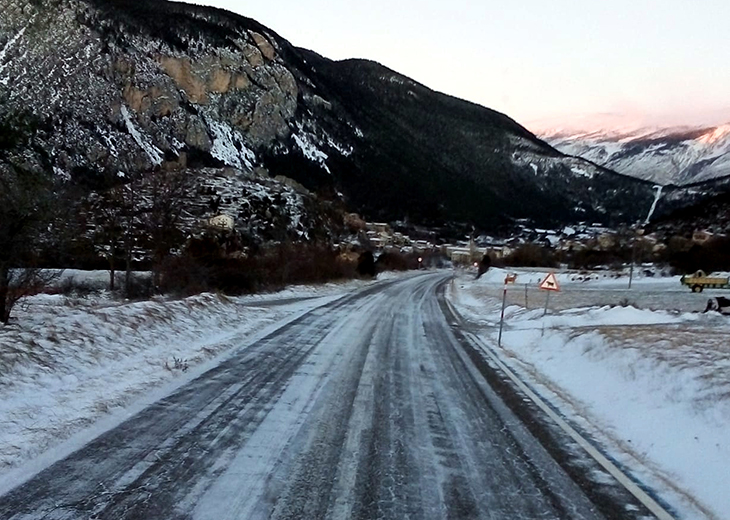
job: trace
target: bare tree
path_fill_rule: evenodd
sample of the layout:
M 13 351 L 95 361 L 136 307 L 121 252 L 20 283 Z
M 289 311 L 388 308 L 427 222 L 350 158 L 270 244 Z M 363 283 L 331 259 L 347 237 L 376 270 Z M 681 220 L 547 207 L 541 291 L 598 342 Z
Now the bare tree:
M 56 270 L 54 271 L 41 269 L 36 267 L 25 267 L 6 270 L 0 270 L 0 293 L 4 291 L 4 297 L 0 294 L 0 322 L 7 324 L 10 319 L 12 310 L 19 301 L 24 298 L 41 292 L 60 277 L 61 271 Z
M 115 277 L 119 268 L 118 261 L 122 261 L 125 274 L 124 283 L 124 289 L 127 294 L 131 285 L 134 256 L 135 251 L 140 249 L 144 233 L 144 201 L 139 192 L 142 188 L 142 181 L 137 180 L 124 184 L 120 184 L 102 192 L 95 194 L 91 207 L 94 223 L 94 242 L 98 253 L 106 259 L 109 265 L 110 279 L 109 289 L 116 290 Z
M 34 129 L 34 120 L 31 114 L 9 113 L 6 105 L 0 104 L 0 323 L 7 324 L 14 306 L 21 297 L 38 290 L 45 281 L 38 270 L 32 268 L 32 262 L 44 229 L 52 219 L 53 181 L 52 175 L 40 168 L 22 152 L 33 145 Z
M 124 291 L 126 295 L 130 294 L 132 279 L 132 266 L 135 252 L 141 239 L 143 225 L 140 221 L 140 217 L 144 212 L 144 208 L 141 207 L 139 194 L 140 182 L 132 182 L 121 186 L 122 196 L 122 241 L 125 265 L 125 278 Z
M 185 201 L 192 187 L 191 177 L 187 173 L 178 171 L 179 172 L 162 172 L 156 173 L 150 182 L 150 202 L 145 219 L 153 262 L 153 280 L 155 287 L 160 285 L 160 269 L 165 259 L 177 248 L 181 247 L 185 239 L 181 226 L 184 213 Z
M 185 199 L 190 188 L 189 176 L 182 172 L 157 172 L 146 177 L 135 179 L 127 183 L 118 185 L 94 195 L 91 210 L 95 224 L 94 239 L 97 251 L 108 261 L 110 274 L 110 290 L 115 290 L 115 275 L 122 261 L 125 272 L 124 290 L 129 295 L 132 281 L 132 269 L 137 256 L 143 254 L 151 254 L 155 285 L 159 285 L 159 269 L 165 259 L 175 249 L 181 247 L 185 238 L 181 228 Z
M 94 228 L 93 239 L 97 252 L 108 261 L 110 275 L 109 290 L 113 292 L 116 288 L 115 283 L 118 256 L 123 249 L 122 240 L 124 231 L 123 224 L 123 209 L 124 203 L 122 186 L 121 185 L 95 195 L 91 206 L 94 222 Z

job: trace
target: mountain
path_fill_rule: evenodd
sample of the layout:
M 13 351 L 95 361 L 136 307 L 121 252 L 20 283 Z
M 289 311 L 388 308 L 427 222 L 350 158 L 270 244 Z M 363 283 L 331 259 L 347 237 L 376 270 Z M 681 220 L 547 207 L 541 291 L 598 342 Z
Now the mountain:
M 730 228 L 730 192 L 725 192 L 713 196 L 705 197 L 701 203 L 683 207 L 652 222 L 647 231 L 654 232 L 663 237 L 680 236 L 691 237 L 696 230 L 703 230 L 719 236 L 726 236 Z
M 14 151 L 29 167 L 51 169 L 70 184 L 92 191 L 165 170 L 185 171 L 197 179 L 202 200 L 225 200 L 238 228 L 245 230 L 251 218 L 267 219 L 268 186 L 273 183 L 302 188 L 285 192 L 281 220 L 293 238 L 307 237 L 322 220 L 306 214 L 335 205 L 362 212 L 369 219 L 403 219 L 429 225 L 460 221 L 488 230 L 510 225 L 515 219 L 526 218 L 543 225 L 582 221 L 618 223 L 644 218 L 655 199 L 652 185 L 558 151 L 503 114 L 434 91 L 376 63 L 362 60 L 333 61 L 293 45 L 254 20 L 216 9 L 163 1 L 105 0 L 4 0 L 0 18 L 0 99 L 6 112 L 30 111 L 38 122 L 32 145 Z M 210 176 L 227 179 L 224 194 Z M 212 215 L 213 209 L 196 213 L 201 219 Z M 297 208 L 288 209 L 289 200 L 297 200 Z M 253 195 L 265 203 L 249 204 Z
M 409 208 L 409 213 L 422 219 L 435 218 L 471 221 L 486 227 L 504 223 L 508 218 L 527 218 L 544 223 L 591 220 L 616 223 L 645 215 L 654 200 L 651 185 L 614 173 L 582 159 L 561 154 L 505 115 L 434 91 L 375 63 L 358 60 L 334 62 L 302 50 L 317 80 L 367 138 L 367 148 L 361 148 L 354 158 L 360 170 L 366 173 L 358 193 L 372 196 L 355 199 L 362 205 L 378 208 L 373 203 L 387 201 L 386 208 Z
M 567 132 L 559 130 L 547 131 L 541 135 L 549 143 L 564 153 L 580 156 L 618 172 L 663 185 L 673 184 L 681 186 L 714 180 L 730 176 L 730 123 L 725 125 L 695 128 L 687 127 L 609 131 L 593 131 Z

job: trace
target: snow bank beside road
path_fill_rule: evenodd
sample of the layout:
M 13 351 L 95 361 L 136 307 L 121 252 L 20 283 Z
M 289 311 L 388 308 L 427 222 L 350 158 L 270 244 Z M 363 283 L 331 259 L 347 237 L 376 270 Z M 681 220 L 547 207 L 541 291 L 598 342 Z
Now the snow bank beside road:
M 685 518 L 729 518 L 730 502 L 726 481 L 730 468 L 730 347 L 727 338 L 730 332 L 730 320 L 715 314 L 690 313 L 679 310 L 650 310 L 599 304 L 611 290 L 611 283 L 599 280 L 585 282 L 599 285 L 593 296 L 599 305 L 570 308 L 570 300 L 585 302 L 585 287 L 573 288 L 567 274 L 557 279 L 564 283 L 561 308 L 544 317 L 542 308 L 530 310 L 514 303 L 507 308 L 502 350 L 496 349 L 502 285 L 505 273 L 495 269 L 488 279 L 476 281 L 471 277 L 461 277 L 450 287 L 449 296 L 456 307 L 464 316 L 482 325 L 481 338 L 493 346 L 501 358 L 576 424 L 595 435 L 614 458 L 629 468 L 643 481 L 660 492 L 663 498 Z M 641 300 L 643 291 L 665 283 L 669 292 L 667 308 L 679 297 L 671 293 L 676 280 L 649 280 L 632 289 L 632 295 Z M 535 284 L 546 273 L 520 273 L 518 280 L 532 277 Z M 520 293 L 521 287 L 512 287 L 510 291 Z
M 153 389 L 177 379 L 187 377 L 199 367 L 227 350 L 247 344 L 255 332 L 324 303 L 364 284 L 358 281 L 314 287 L 293 287 L 279 293 L 236 298 L 205 294 L 174 301 L 163 300 L 123 303 L 105 297 L 71 298 L 58 295 L 38 295 L 27 300 L 15 313 L 16 318 L 10 326 L 0 328 L 0 483 L 4 474 L 43 453 L 109 414 L 119 412 Z

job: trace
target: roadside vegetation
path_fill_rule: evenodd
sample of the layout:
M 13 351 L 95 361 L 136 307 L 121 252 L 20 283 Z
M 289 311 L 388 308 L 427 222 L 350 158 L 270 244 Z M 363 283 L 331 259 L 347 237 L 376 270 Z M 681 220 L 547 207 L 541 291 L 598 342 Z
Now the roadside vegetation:
M 702 243 L 695 242 L 690 237 L 673 236 L 658 245 L 642 238 L 630 240 L 618 234 L 609 246 L 601 246 L 596 243 L 589 243 L 573 249 L 560 250 L 539 244 L 528 244 L 520 245 L 504 258 L 492 259 L 496 267 L 538 267 L 555 268 L 562 266 L 575 270 L 616 269 L 631 265 L 652 264 L 674 274 L 690 274 L 702 269 L 707 273 L 722 271 L 730 271 L 730 237 L 713 237 Z

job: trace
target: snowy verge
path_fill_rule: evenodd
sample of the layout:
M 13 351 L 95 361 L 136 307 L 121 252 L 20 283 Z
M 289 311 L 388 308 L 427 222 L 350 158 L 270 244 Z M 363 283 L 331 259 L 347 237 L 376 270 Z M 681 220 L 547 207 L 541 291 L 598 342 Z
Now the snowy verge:
M 477 281 L 462 272 L 448 288 L 447 297 L 462 315 L 480 326 L 480 337 L 500 358 L 572 422 L 597 439 L 611 456 L 659 494 L 683 518 L 729 518 L 730 496 L 727 492 L 726 477 L 730 472 L 730 348 L 727 341 L 730 320 L 715 313 L 704 314 L 673 309 L 651 310 L 601 304 L 616 283 L 594 277 L 596 306 L 565 307 L 573 296 L 571 291 L 583 291 L 574 301 L 586 302 L 585 285 L 571 287 L 569 275 L 562 275 L 564 304 L 560 310 L 527 309 L 517 304 L 508 304 L 501 349 L 496 348 L 504 271 L 492 270 L 488 276 Z M 676 280 L 641 280 L 632 294 L 640 300 L 644 291 L 665 284 L 672 300 L 671 292 L 677 287 Z M 521 273 L 533 284 L 547 273 Z M 509 292 L 522 292 L 520 287 L 510 287 Z
M 76 298 L 57 295 L 38 295 L 28 299 L 18 310 L 12 324 L 0 329 L 0 450 L 0 493 L 4 491 L 128 417 L 142 406 L 163 397 L 174 388 L 218 364 L 228 353 L 251 344 L 256 338 L 309 311 L 373 282 L 354 281 L 346 283 L 292 287 L 277 293 L 232 298 L 213 294 L 203 294 L 179 300 L 157 300 L 138 302 L 118 302 L 103 294 L 84 298 Z M 377 282 L 400 276 L 384 272 Z

